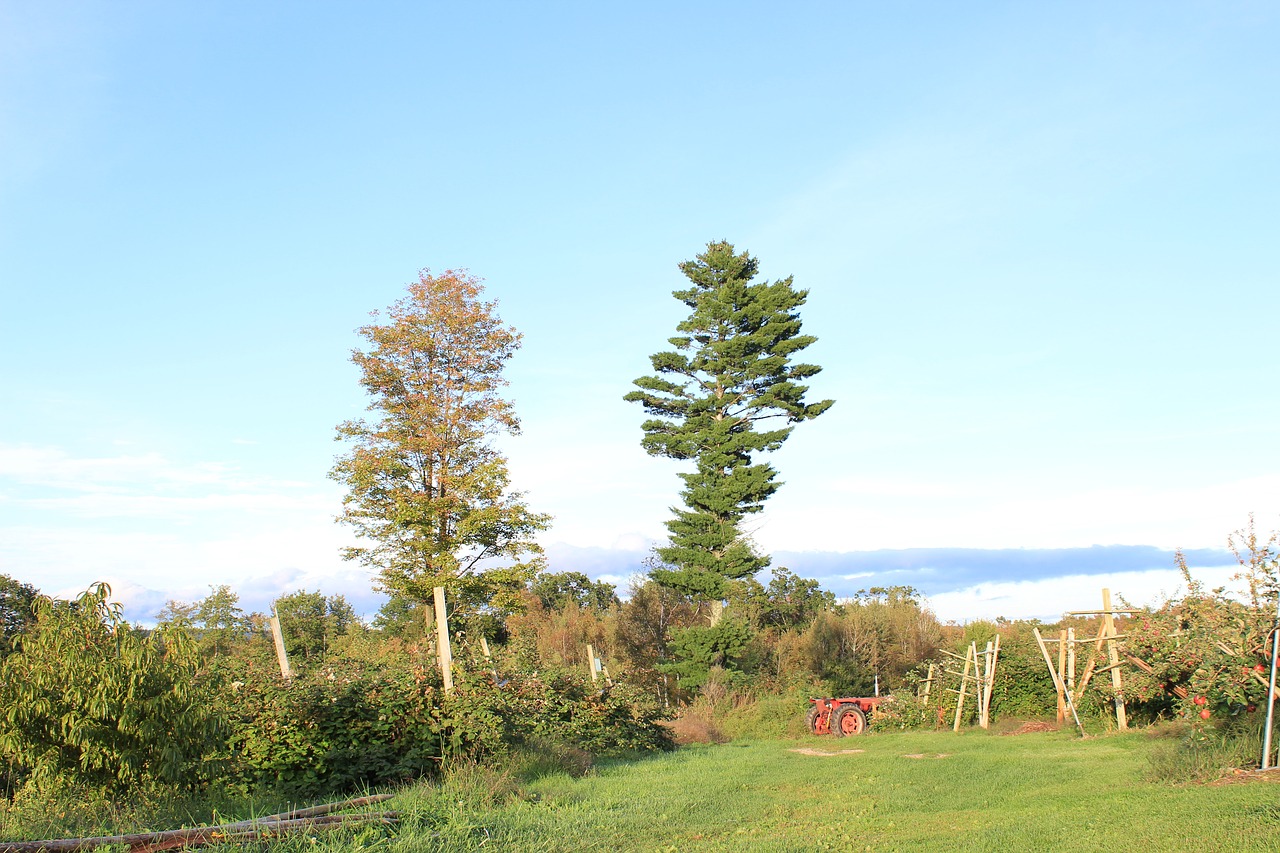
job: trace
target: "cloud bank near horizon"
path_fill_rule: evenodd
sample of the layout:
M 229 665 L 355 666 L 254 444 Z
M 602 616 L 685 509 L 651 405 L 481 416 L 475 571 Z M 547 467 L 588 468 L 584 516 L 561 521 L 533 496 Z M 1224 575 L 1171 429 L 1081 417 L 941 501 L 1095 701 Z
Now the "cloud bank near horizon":
M 1156 605 L 1179 592 L 1184 583 L 1175 565 L 1175 552 L 1150 546 L 1113 545 L 1086 548 L 1018 549 L 929 548 L 852 552 L 778 552 L 773 555 L 773 566 L 784 566 L 803 577 L 812 578 L 841 599 L 875 586 L 911 586 L 921 592 L 937 615 L 945 621 L 967 622 L 978 619 L 1023 618 L 1057 619 L 1065 609 L 1086 609 L 1096 603 L 1099 589 L 1105 586 L 1136 605 Z M 267 612 L 275 598 L 301 589 L 344 595 L 357 611 L 371 617 L 386 599 L 373 590 L 369 573 L 352 567 L 336 575 L 285 569 L 232 588 L 239 594 L 245 611 Z M 583 547 L 559 544 L 547 548 L 550 571 L 575 571 L 615 584 L 625 597 L 633 581 L 644 578 L 647 550 Z M 190 582 L 170 590 L 107 577 L 129 620 L 149 624 L 168 599 L 193 600 L 206 595 L 208 590 Z M 1233 554 L 1226 550 L 1196 549 L 1183 552 L 1194 576 L 1212 586 L 1227 585 L 1239 567 Z M 69 597 L 78 590 L 45 588 L 46 593 Z
M 873 586 L 912 586 L 930 596 L 956 591 L 982 583 L 1035 581 L 1064 576 L 1095 576 L 1113 573 L 1172 570 L 1176 567 L 1174 550 L 1142 545 L 1096 545 L 1085 548 L 1008 549 L 944 548 L 881 549 L 866 551 L 775 551 L 771 565 L 785 567 L 802 576 L 815 579 L 838 596 L 847 596 Z M 548 559 L 552 571 L 576 571 L 624 585 L 632 576 L 644 574 L 648 550 L 581 547 L 560 543 L 547 547 Z M 1236 566 L 1235 555 L 1224 549 L 1187 549 L 1182 552 L 1189 566 L 1206 568 Z

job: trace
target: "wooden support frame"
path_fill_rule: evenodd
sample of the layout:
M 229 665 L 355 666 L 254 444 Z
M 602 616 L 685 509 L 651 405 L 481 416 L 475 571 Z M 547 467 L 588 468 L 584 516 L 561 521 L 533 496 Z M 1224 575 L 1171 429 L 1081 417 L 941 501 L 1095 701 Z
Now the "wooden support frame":
M 1103 606 L 1105 613 L 1103 617 L 1104 623 L 1104 629 L 1108 638 L 1106 642 L 1109 662 L 1108 670 L 1111 672 L 1117 728 L 1121 731 L 1128 730 L 1127 715 L 1124 698 L 1122 677 L 1119 669 L 1120 657 L 1116 640 L 1116 632 L 1110 592 L 1109 588 L 1103 588 L 1102 592 Z
M 1060 675 L 1055 669 L 1045 641 L 1041 635 L 1038 628 L 1033 628 L 1033 633 L 1055 686 L 1060 692 L 1065 693 Z M 1084 731 L 1076 710 L 1076 706 L 1070 695 L 1066 694 L 1069 708 L 1081 736 L 1084 737 Z
M 971 665 L 976 665 L 976 643 L 971 643 L 970 647 L 965 656 L 965 663 L 958 694 L 953 726 L 953 732 L 959 732 Z

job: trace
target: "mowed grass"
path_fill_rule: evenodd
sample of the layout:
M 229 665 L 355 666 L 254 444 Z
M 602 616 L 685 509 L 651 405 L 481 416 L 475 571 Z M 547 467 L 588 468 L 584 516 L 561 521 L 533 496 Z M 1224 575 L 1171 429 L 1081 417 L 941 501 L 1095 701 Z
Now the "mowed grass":
M 693 851 L 745 850 L 1004 851 L 1095 851 L 1100 849 L 1280 851 L 1280 785 L 1266 783 L 1178 786 L 1143 781 L 1152 739 L 1141 733 L 1080 740 L 1064 733 L 997 736 L 984 733 L 899 733 L 840 740 L 756 741 L 684 749 L 674 754 L 602 766 L 586 777 L 551 776 L 527 782 L 507 802 L 470 810 L 464 795 L 451 815 L 438 812 L 435 826 L 410 829 L 388 844 L 395 849 L 550 851 L 587 850 Z M 866 752 L 827 756 L 805 755 L 792 750 L 806 747 L 821 750 L 862 749 Z M 412 798 L 439 796 L 423 791 L 403 794 L 410 811 Z
M 399 827 L 361 826 L 294 836 L 263 845 L 279 851 L 582 851 L 903 851 L 1280 851 L 1280 784 L 1264 781 L 1217 785 L 1175 785 L 1146 781 L 1150 751 L 1170 744 L 1140 733 L 1081 740 L 1066 732 L 1002 736 L 975 731 L 966 733 L 879 733 L 848 739 L 748 740 L 631 760 L 601 763 L 579 779 L 560 772 L 537 775 L 537 761 L 511 773 L 473 765 L 454 767 L 443 784 L 411 786 L 373 809 L 395 808 L 402 816 Z M 0 837 L 31 837 L 31 829 L 8 825 Z M 146 826 L 120 825 L 114 831 L 157 829 L 155 814 Z M 844 754 L 809 755 L 798 751 L 863 750 Z M 37 831 L 65 835 L 68 827 L 46 826 Z M 258 814 L 284 804 L 255 805 Z M 222 811 L 222 819 L 249 817 Z

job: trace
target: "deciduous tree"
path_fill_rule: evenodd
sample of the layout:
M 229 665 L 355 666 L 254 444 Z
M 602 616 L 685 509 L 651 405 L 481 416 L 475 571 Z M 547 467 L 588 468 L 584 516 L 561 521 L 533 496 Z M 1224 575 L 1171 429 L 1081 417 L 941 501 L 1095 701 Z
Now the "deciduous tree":
M 337 637 L 345 635 L 357 622 L 354 610 L 342 595 L 325 596 L 318 591 L 299 590 L 276 599 L 274 609 L 280 621 L 281 631 L 289 654 L 309 661 L 322 658 L 331 644 Z
M 239 596 L 226 584 L 214 586 L 210 584 L 210 594 L 195 604 L 194 621 L 202 628 L 201 645 L 202 652 L 216 659 L 227 653 L 232 646 L 245 640 L 249 630 L 248 618 L 239 605 Z
M 12 649 L 18 634 L 34 620 L 33 606 L 39 596 L 38 590 L 7 575 L 0 574 L 0 659 Z
M 536 577 L 530 587 L 531 592 L 538 597 L 544 609 L 563 608 L 571 601 L 584 608 L 594 608 L 603 611 L 620 604 L 615 587 L 604 581 L 593 581 L 586 575 L 580 572 L 543 572 Z
M 653 570 L 652 576 L 661 583 L 690 594 L 713 598 L 723 598 L 725 580 L 746 578 L 768 565 L 768 558 L 758 554 L 740 526 L 744 516 L 761 511 L 764 501 L 780 487 L 774 467 L 754 459 L 758 454 L 778 449 L 790 435 L 794 424 L 817 417 L 834 403 L 830 400 L 806 404 L 804 381 L 821 371 L 819 366 L 793 362 L 793 357 L 817 339 L 802 333 L 798 310 L 806 301 L 807 291 L 794 289 L 792 277 L 773 282 L 757 281 L 758 261 L 726 242 L 714 242 L 695 259 L 679 265 L 691 286 L 672 294 L 692 310 L 669 341 L 674 348 L 651 356 L 654 374 L 634 380 L 638 389 L 624 398 L 641 404 L 653 418 L 644 422 L 642 445 L 651 454 L 695 463 L 692 471 L 681 473 L 683 505 L 667 523 L 670 543 L 657 549 L 658 556 L 671 567 Z
M 430 601 L 433 586 L 447 586 L 454 610 L 505 609 L 518 605 L 520 591 L 541 565 L 541 550 L 532 537 L 549 525 L 549 516 L 530 512 L 521 493 L 511 490 L 506 460 L 492 442 L 495 433 L 517 434 L 520 425 L 510 402 L 502 396 L 504 365 L 519 347 L 520 335 L 500 320 L 494 302 L 483 302 L 481 281 L 465 273 L 449 271 L 435 277 L 425 270 L 409 287 L 409 294 L 389 308 L 387 322 L 370 324 L 358 330 L 370 348 L 352 352 L 375 418 L 340 424 L 337 438 L 351 442 L 351 451 L 339 458 L 330 475 L 348 488 L 340 521 L 350 525 L 363 540 L 344 554 L 375 570 L 380 589 L 419 603 Z

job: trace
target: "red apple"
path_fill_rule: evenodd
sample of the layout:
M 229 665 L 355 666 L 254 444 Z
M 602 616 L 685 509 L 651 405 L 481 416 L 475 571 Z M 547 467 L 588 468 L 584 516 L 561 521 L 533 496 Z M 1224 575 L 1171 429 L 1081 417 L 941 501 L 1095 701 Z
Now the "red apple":
M 1207 720 L 1211 717 L 1211 711 L 1206 708 L 1200 711 L 1200 718 Z

